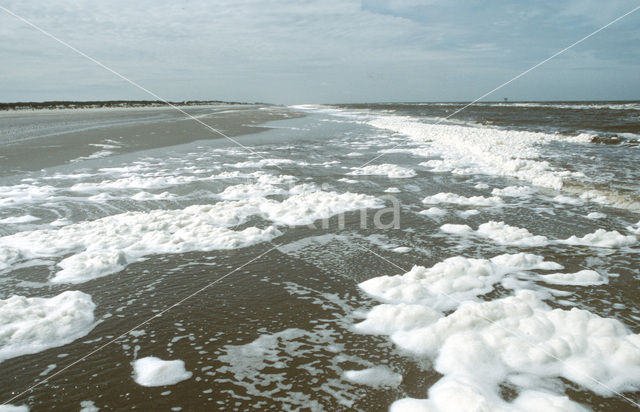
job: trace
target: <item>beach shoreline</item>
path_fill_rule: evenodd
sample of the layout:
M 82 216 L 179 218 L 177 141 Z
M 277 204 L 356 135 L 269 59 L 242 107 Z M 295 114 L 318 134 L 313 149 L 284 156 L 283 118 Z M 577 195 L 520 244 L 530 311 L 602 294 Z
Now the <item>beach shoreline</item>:
M 261 132 L 269 129 L 263 125 L 268 122 L 303 116 L 285 107 L 257 104 L 232 105 L 226 104 L 183 107 L 192 118 L 170 107 L 89 108 L 17 111 L 1 112 L 0 117 L 4 119 L 6 126 L 0 129 L 0 140 L 3 144 L 3 150 L 0 156 L 0 176 L 8 176 L 64 164 L 69 162 L 184 144 L 199 140 L 224 138 L 222 134 L 231 137 Z M 16 130 L 21 123 L 36 124 L 28 134 L 12 134 L 13 124 Z

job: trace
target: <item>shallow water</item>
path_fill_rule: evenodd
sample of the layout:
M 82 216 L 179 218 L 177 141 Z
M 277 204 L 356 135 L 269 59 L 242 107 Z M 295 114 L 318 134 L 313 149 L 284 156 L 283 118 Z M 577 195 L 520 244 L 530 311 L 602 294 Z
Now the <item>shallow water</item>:
M 556 356 L 576 367 L 609 355 L 579 348 L 600 335 L 614 351 L 628 335 L 640 332 L 638 218 L 637 120 L 640 113 L 637 102 L 613 107 L 590 104 L 541 107 L 495 105 L 468 109 L 462 116 L 434 125 L 459 105 L 363 105 L 343 107 L 309 106 L 291 108 L 307 117 L 269 123 L 270 131 L 236 138 L 256 152 L 252 154 L 222 139 L 74 161 L 34 172 L 9 175 L 0 179 L 0 296 L 52 297 L 74 289 L 92 297 L 96 325 L 74 325 L 82 337 L 30 354 L 4 359 L 0 390 L 5 401 L 51 375 L 51 379 L 9 403 L 38 409 L 78 409 L 84 400 L 106 409 L 156 408 L 211 409 L 328 409 L 385 410 L 399 398 L 436 399 L 434 384 L 469 373 L 464 365 L 449 366 L 445 352 L 469 353 L 465 347 L 451 344 L 426 355 L 413 339 L 419 328 L 407 326 L 402 333 L 378 333 L 355 326 L 379 304 L 414 305 L 439 311 L 442 318 L 451 318 L 462 303 L 495 302 L 531 289 L 542 306 L 537 320 L 546 326 L 547 310 L 578 308 L 625 325 L 612 336 L 608 325 L 567 336 L 556 326 L 555 334 L 572 348 Z M 493 385 L 481 386 L 482 395 L 439 399 L 439 406 L 480 399 L 491 408 L 505 407 L 523 393 L 534 390 L 569 399 L 596 410 L 623 410 L 640 401 L 640 359 L 631 348 L 616 360 L 584 370 L 606 386 L 561 372 L 540 372 L 533 361 L 522 366 L 508 356 L 527 358 L 532 347 L 548 345 L 513 334 L 516 343 L 501 350 L 489 342 L 497 337 L 488 324 L 460 330 L 482 343 L 491 356 L 469 355 L 474 362 L 507 371 Z M 407 273 L 416 265 L 428 268 L 455 257 L 482 259 L 523 252 L 537 255 L 563 269 L 513 268 L 490 282 L 472 265 L 452 289 L 439 289 L 445 303 L 433 303 L 431 284 L 397 289 L 393 298 L 381 298 L 392 289 L 363 287 L 366 280 Z M 143 387 L 134 382 L 132 361 L 149 356 L 183 360 L 191 378 L 171 386 Z M 371 379 L 359 383 L 348 379 L 344 372 L 382 366 L 403 378 L 401 383 Z M 550 273 L 572 274 L 587 269 L 597 272 L 599 282 L 579 285 L 549 283 L 543 276 Z M 529 230 L 529 234 L 498 229 L 480 230 L 490 220 Z M 397 313 L 371 323 L 388 329 L 407 320 Z M 131 332 L 54 377 L 62 368 L 133 328 Z M 210 284 L 206 289 L 144 325 L 137 325 Z M 559 367 L 557 360 L 532 358 L 548 371 Z M 5 325 L 27 327 L 11 314 L 2 314 Z M 601 144 L 601 140 L 624 132 L 622 144 Z M 619 233 L 573 241 L 600 229 Z M 34 332 L 23 339 L 49 339 L 46 331 Z M 509 328 L 529 322 L 505 317 Z M 54 328 L 71 324 L 63 315 Z M 625 377 L 623 384 L 610 377 L 612 373 Z M 530 399 L 519 399 L 530 407 L 538 405 Z M 602 114 L 602 129 L 592 117 Z M 444 224 L 461 225 L 452 233 Z M 451 268 L 447 276 L 461 275 Z

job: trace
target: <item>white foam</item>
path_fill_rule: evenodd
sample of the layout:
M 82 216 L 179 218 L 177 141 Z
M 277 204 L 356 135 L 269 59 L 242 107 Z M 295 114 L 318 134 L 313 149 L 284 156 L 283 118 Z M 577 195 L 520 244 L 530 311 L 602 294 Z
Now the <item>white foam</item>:
M 269 166 L 276 166 L 288 164 L 295 164 L 302 165 L 302 163 L 294 161 L 290 159 L 274 159 L 262 159 L 253 161 L 249 161 L 241 162 L 233 164 L 227 164 L 225 165 L 237 168 L 261 168 Z
M 466 411 L 534 412 L 587 412 L 590 410 L 571 400 L 567 396 L 532 390 L 525 390 L 512 402 L 506 402 L 497 394 L 491 385 L 484 385 L 480 382 L 463 377 L 444 377 L 430 388 L 428 392 L 429 399 L 404 398 L 394 402 L 390 408 L 390 412 L 447 412 L 451 410 Z
M 472 216 L 477 215 L 481 212 L 475 209 L 470 209 L 468 210 L 464 210 L 456 212 L 458 216 L 459 216 L 464 219 L 466 219 Z
M 278 176 L 268 175 L 259 175 L 255 183 L 228 186 L 218 195 L 221 199 L 228 200 L 238 200 L 242 199 L 263 197 L 272 195 L 299 194 L 314 192 L 321 189 L 313 184 L 306 183 L 290 186 L 296 180 L 293 176 L 283 175 Z M 289 184 L 289 188 L 285 188 L 277 185 Z
M 7 299 L 0 300 L 0 360 L 11 358 L 27 354 L 37 353 L 50 348 L 61 346 L 87 335 L 95 326 L 93 313 L 95 306 L 89 295 L 78 291 L 67 291 L 50 298 L 30 298 L 15 295 Z
M 581 199 L 587 200 L 605 205 L 609 205 L 611 204 L 618 205 L 624 207 L 625 202 L 620 200 L 618 196 L 596 190 L 588 190 L 580 194 Z M 606 196 L 609 195 L 610 197 Z
M 286 190 L 270 184 L 255 183 L 253 184 L 243 184 L 228 186 L 220 193 L 218 195 L 221 199 L 228 200 L 236 200 L 257 197 L 262 197 L 270 195 L 275 195 L 286 194 Z
M 523 247 L 540 247 L 548 245 L 549 241 L 545 236 L 537 235 L 533 235 L 526 229 L 508 225 L 502 222 L 491 221 L 480 225 L 475 233 L 480 236 L 487 238 L 499 244 Z
M 52 282 L 81 282 L 114 273 L 148 255 L 234 249 L 245 247 L 271 240 L 282 233 L 274 226 L 264 228 L 250 227 L 240 230 L 232 230 L 227 227 L 243 224 L 252 216 L 261 217 L 278 225 L 308 225 L 319 219 L 325 219 L 340 213 L 362 209 L 383 207 L 384 203 L 374 197 L 360 194 L 317 191 L 293 195 L 282 202 L 261 198 L 253 198 L 237 201 L 225 201 L 210 205 L 195 205 L 179 210 L 156 210 L 148 212 L 131 212 L 110 216 L 92 221 L 73 224 L 57 229 L 26 231 L 0 238 L 0 270 L 22 260 L 73 254 L 57 264 L 63 269 L 53 277 Z
M 477 196 L 467 197 L 451 193 L 442 192 L 435 195 L 424 198 L 422 202 L 425 204 L 453 204 L 465 206 L 475 206 L 480 207 L 499 206 L 503 204 L 502 198 L 496 196 L 490 197 Z
M 14 263 L 22 259 L 22 256 L 20 250 L 9 246 L 0 247 L 0 271 L 10 266 Z
M 343 212 L 358 210 L 366 208 L 381 208 L 385 204 L 380 200 L 371 196 L 347 192 L 342 194 L 331 192 L 318 191 L 318 192 L 292 196 L 280 203 L 274 201 L 262 203 L 260 207 L 266 218 L 278 224 L 289 225 L 305 225 L 310 224 L 319 219 L 325 219 Z
M 158 189 L 187 184 L 204 179 L 196 176 L 182 175 L 152 176 L 135 175 L 114 180 L 104 180 L 96 183 L 88 182 L 77 183 L 70 188 L 71 191 L 84 192 L 102 192 L 106 190 L 141 189 Z
M 588 234 L 580 238 L 574 235 L 567 239 L 558 241 L 560 243 L 572 245 L 586 246 L 608 248 L 616 248 L 634 245 L 637 241 L 636 237 L 631 235 L 627 236 L 621 234 L 617 231 L 607 231 L 603 229 L 597 229 L 594 233 Z
M 561 285 L 574 285 L 578 286 L 599 285 L 608 283 L 608 279 L 602 276 L 598 272 L 591 270 L 584 270 L 574 273 L 558 273 L 541 275 L 542 280 L 547 283 Z
M 350 175 L 375 175 L 386 176 L 390 178 L 408 178 L 416 176 L 416 172 L 412 169 L 406 168 L 393 164 L 381 164 L 379 165 L 370 165 L 363 167 L 357 168 L 353 168 L 353 171 L 348 173 Z
M 440 227 L 440 230 L 444 232 L 445 233 L 461 235 L 468 234 L 473 232 L 473 229 L 469 226 L 465 224 L 445 224 Z
M 603 213 L 599 212 L 590 212 L 586 217 L 590 219 L 596 220 L 597 219 L 603 219 L 607 217 L 607 215 Z
M 391 249 L 389 249 L 393 252 L 402 254 L 411 251 L 411 248 L 409 247 L 396 247 Z
M 387 367 L 383 366 L 379 366 L 361 370 L 350 370 L 344 371 L 344 378 L 353 383 L 375 387 L 397 387 L 402 381 L 402 375 L 394 372 Z
M 8 207 L 15 206 L 27 203 L 37 202 L 49 199 L 58 191 L 54 186 L 41 186 L 30 184 L 19 184 L 12 186 L 0 186 L 0 207 Z
M 101 409 L 97 407 L 93 401 L 89 400 L 85 400 L 80 403 L 81 408 L 79 412 L 97 412 Z
M 29 407 L 25 405 L 19 405 L 19 406 L 8 404 L 2 404 L 4 405 L 0 405 L 0 412 L 29 412 Z
M 442 316 L 441 312 L 433 310 L 429 306 L 417 304 L 408 304 L 400 303 L 398 304 L 385 304 L 377 305 L 366 314 L 366 319 L 362 321 L 354 326 L 357 331 L 362 333 L 380 335 L 391 335 L 396 332 L 406 330 L 410 330 L 431 324 Z
M 446 233 L 461 235 L 469 235 L 471 234 L 488 239 L 498 244 L 522 247 L 541 247 L 549 244 L 549 240 L 544 236 L 531 234 L 527 229 L 511 226 L 503 222 L 490 221 L 480 225 L 475 232 L 470 226 L 463 224 L 445 224 L 440 227 L 440 230 Z
M 142 191 L 131 196 L 132 200 L 140 201 L 157 200 L 166 200 L 175 199 L 179 196 L 166 192 L 158 193 L 156 194 Z
M 22 216 L 14 216 L 2 219 L 0 219 L 0 224 L 14 224 L 27 223 L 39 220 L 41 219 L 31 215 L 24 215 Z
M 625 228 L 633 234 L 640 235 L 640 221 L 634 225 L 628 226 Z
M 584 202 L 580 199 L 572 197 L 561 195 L 557 195 L 559 196 L 555 196 L 552 200 L 555 202 L 564 204 L 575 205 L 575 206 L 582 205 Z
M 441 217 L 447 214 L 446 210 L 435 207 L 431 207 L 431 208 L 417 212 L 420 214 L 425 215 L 431 217 Z
M 544 262 L 542 257 L 531 254 L 520 253 L 499 255 L 491 259 L 475 259 L 458 256 L 447 259 L 429 268 L 414 266 L 411 271 L 401 275 L 377 277 L 361 283 L 358 286 L 368 294 L 384 302 L 389 303 L 423 304 L 437 310 L 446 310 L 456 307 L 460 302 L 492 291 L 495 283 L 499 282 L 506 274 L 526 270 L 541 269 L 545 270 L 562 269 L 562 266 L 551 262 Z
M 180 360 L 163 360 L 156 357 L 144 357 L 133 362 L 133 375 L 135 382 L 142 386 L 148 387 L 165 386 L 173 385 L 192 377 L 192 372 L 186 371 L 184 361 Z
M 51 282 L 58 283 L 80 283 L 121 271 L 128 263 L 126 255 L 122 250 L 100 250 L 98 251 L 87 251 L 76 254 L 64 259 L 57 264 L 62 270 L 58 271 L 51 280 Z
M 574 308 L 570 310 L 552 309 L 539 299 L 533 291 L 519 290 L 515 296 L 484 302 L 465 301 L 452 313 L 445 316 L 433 310 L 433 302 L 423 303 L 423 309 L 413 304 L 415 294 L 409 291 L 414 286 L 406 283 L 404 293 L 396 293 L 397 305 L 385 304 L 375 308 L 367 315 L 367 327 L 360 330 L 389 334 L 392 341 L 405 352 L 433 361 L 435 370 L 443 375 L 442 379 L 429 389 L 429 399 L 421 400 L 407 398 L 394 403 L 391 410 L 407 410 L 414 407 L 418 410 L 580 410 L 580 406 L 561 394 L 541 392 L 536 389 L 544 380 L 562 377 L 583 386 L 600 395 L 611 396 L 613 390 L 620 392 L 637 390 L 640 386 L 640 335 L 632 334 L 620 321 L 600 317 L 587 311 Z M 519 388 L 520 396 L 511 403 L 504 402 L 499 395 L 499 384 L 507 382 Z M 386 316 L 377 316 L 378 311 Z
M 528 197 L 532 195 L 532 194 L 536 192 L 532 187 L 524 186 L 510 186 L 500 189 L 496 188 L 492 190 L 491 194 L 495 196 L 518 197 Z
M 496 377 L 498 382 L 506 377 L 508 372 L 523 373 L 532 373 L 543 376 L 561 376 L 580 384 L 597 393 L 610 395 L 611 391 L 589 378 L 595 379 L 618 391 L 631 390 L 640 386 L 640 336 L 631 334 L 618 320 L 602 318 L 587 311 L 574 308 L 570 310 L 552 309 L 538 299 L 533 292 L 522 290 L 514 296 L 487 302 L 467 302 L 451 314 L 426 327 L 394 334 L 392 338 L 400 347 L 416 354 L 435 357 L 435 370 L 446 375 L 459 374 L 486 380 Z M 502 328 L 517 334 L 516 339 Z M 491 369 L 495 373 L 484 373 Z
M 415 140 L 423 142 L 434 151 L 441 154 L 443 160 L 427 162 L 427 166 L 433 167 L 437 170 L 469 175 L 476 174 L 488 174 L 514 177 L 541 186 L 557 189 L 561 188 L 565 177 L 576 176 L 573 172 L 554 168 L 546 161 L 540 160 L 538 146 L 554 141 L 576 141 L 567 136 L 537 132 L 510 130 L 479 126 L 465 126 L 446 124 L 428 124 L 417 121 L 415 118 L 389 115 L 385 115 L 368 122 L 370 125 L 404 134 Z M 581 142 L 586 140 L 581 138 Z
M 107 157 L 114 153 L 113 151 L 105 150 L 102 150 L 95 152 L 87 156 L 84 156 L 73 159 L 70 162 L 72 163 L 80 161 L 87 160 L 102 158 Z
M 399 193 L 402 191 L 399 188 L 395 187 L 389 187 L 383 192 L 388 193 Z

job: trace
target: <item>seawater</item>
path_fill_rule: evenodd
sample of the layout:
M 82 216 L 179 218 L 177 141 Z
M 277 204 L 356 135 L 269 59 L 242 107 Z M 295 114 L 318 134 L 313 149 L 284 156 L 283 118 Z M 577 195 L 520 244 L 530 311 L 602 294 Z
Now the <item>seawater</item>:
M 375 410 L 415 408 L 566 409 L 623 410 L 640 401 L 639 281 L 638 150 L 640 103 L 585 103 L 502 103 L 474 105 L 445 120 L 463 104 L 394 104 L 290 107 L 306 117 L 269 123 L 270 131 L 236 138 L 254 153 L 219 139 L 119 155 L 105 153 L 37 171 L 6 176 L 0 182 L 0 268 L 2 339 L 2 396 L 7 400 L 117 337 L 114 342 L 10 403 L 38 409 L 78 409 L 87 400 L 104 409 L 129 408 Z M 132 364 L 147 357 L 184 361 L 184 369 L 160 386 L 140 386 Z M 34 138 L 33 128 L 24 120 L 24 133 L 12 126 L 12 139 Z M 136 329 L 143 322 L 227 274 L 223 279 Z M 91 114 L 73 124 L 91 125 Z M 131 112 L 123 121 L 136 122 Z

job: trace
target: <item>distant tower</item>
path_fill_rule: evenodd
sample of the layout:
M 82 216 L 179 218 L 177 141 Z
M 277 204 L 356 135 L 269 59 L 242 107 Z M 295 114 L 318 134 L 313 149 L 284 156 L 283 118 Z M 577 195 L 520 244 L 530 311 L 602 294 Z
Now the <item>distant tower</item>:
M 504 100 L 505 103 L 508 102 L 508 98 L 505 97 Z

